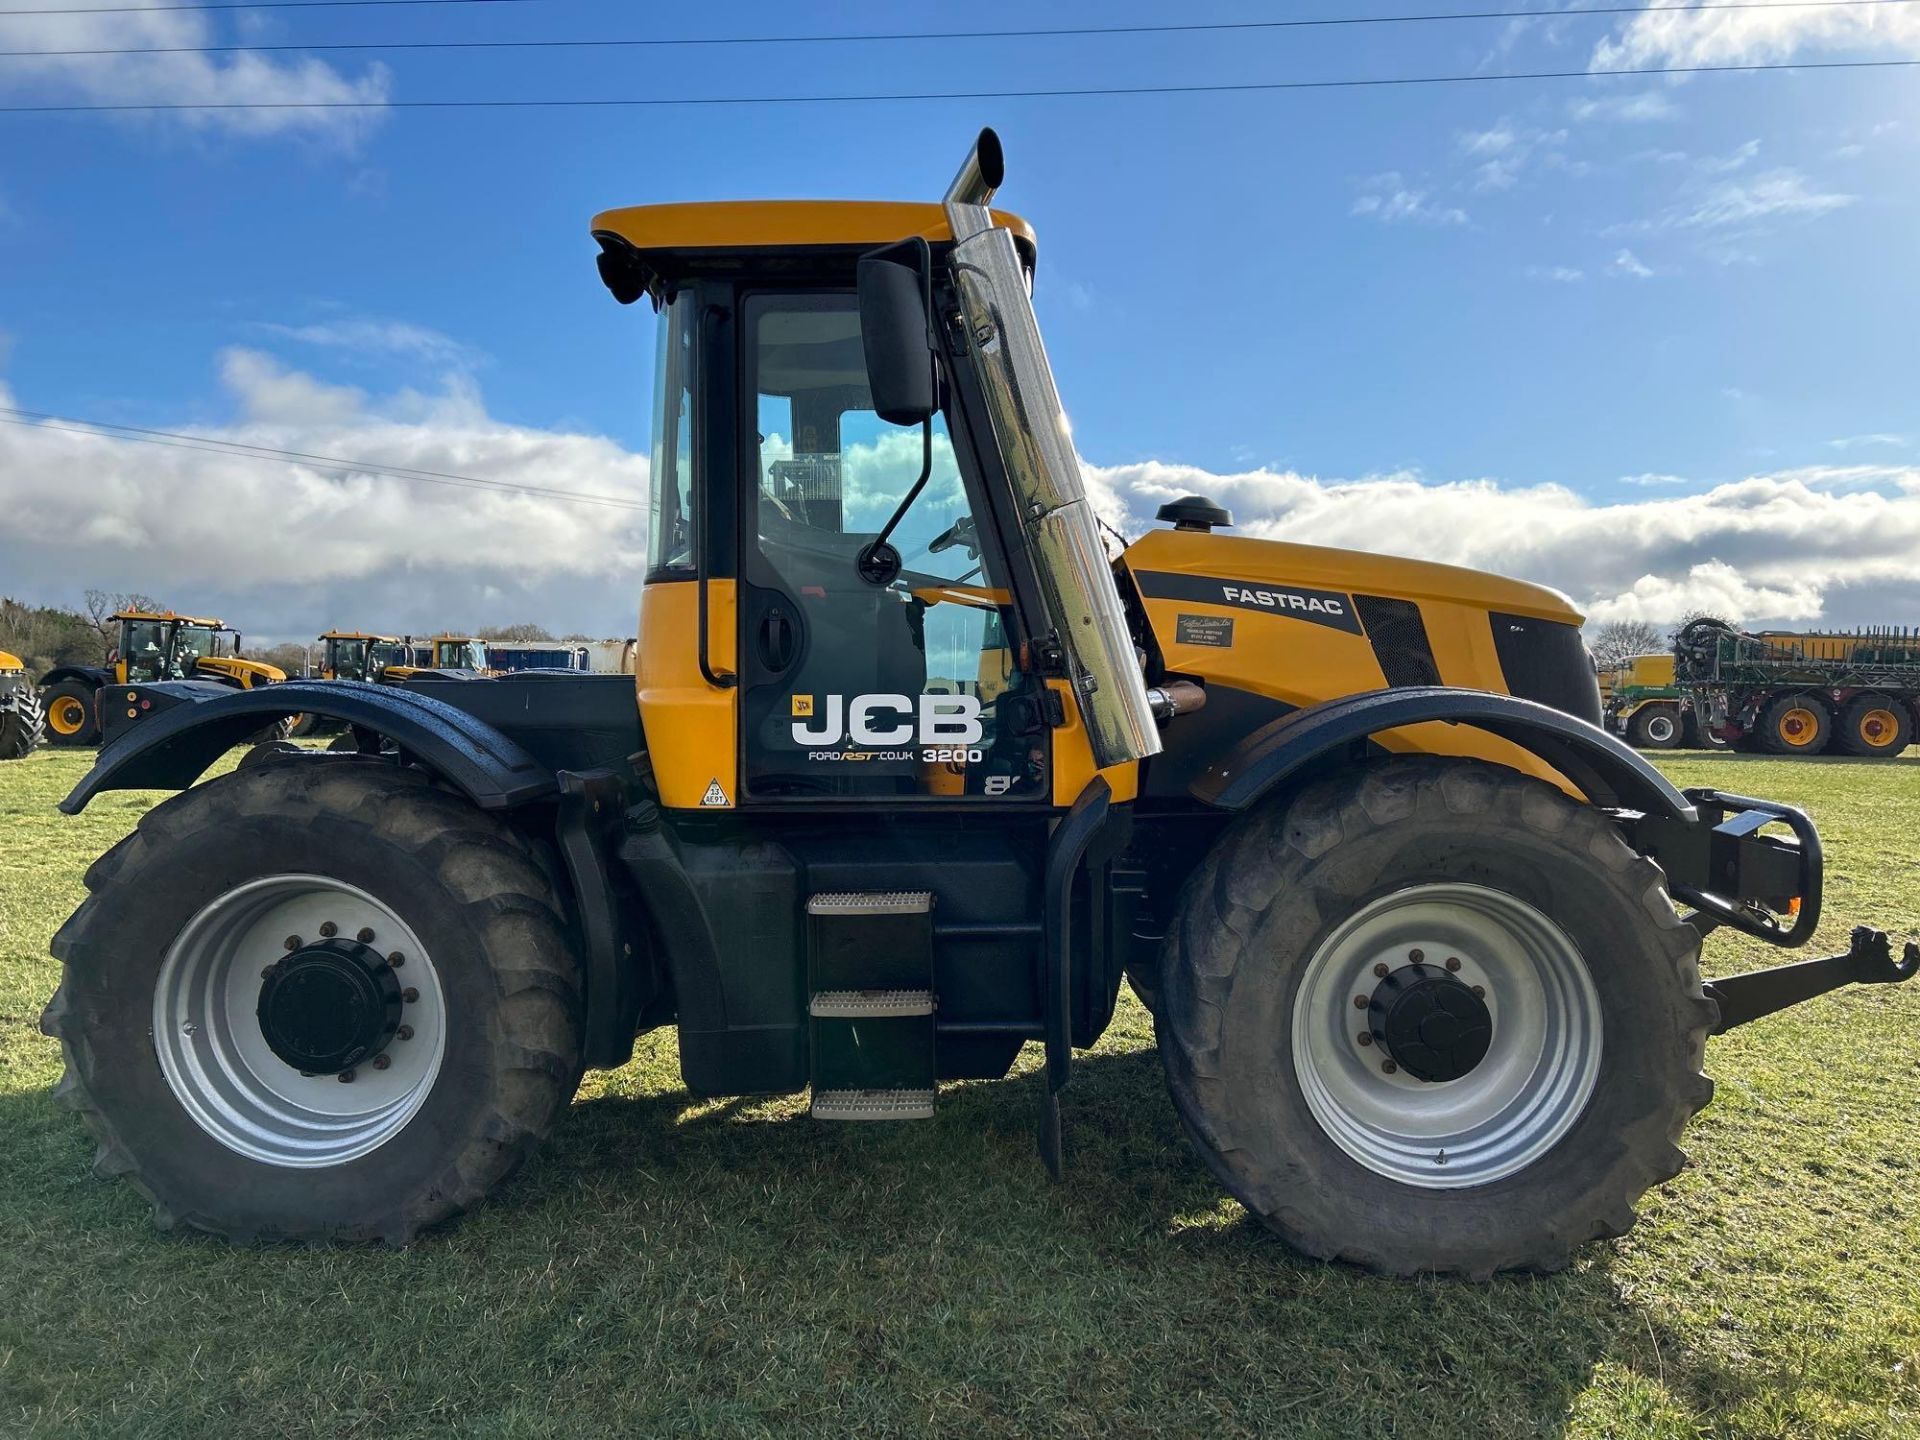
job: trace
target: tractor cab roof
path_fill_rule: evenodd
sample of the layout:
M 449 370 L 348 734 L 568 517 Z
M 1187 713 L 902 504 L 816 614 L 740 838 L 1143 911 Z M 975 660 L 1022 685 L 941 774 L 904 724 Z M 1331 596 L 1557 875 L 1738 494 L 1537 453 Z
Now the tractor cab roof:
M 228 628 L 223 620 L 179 614 L 170 610 L 164 611 L 149 611 L 130 610 L 117 612 L 109 618 L 116 621 L 137 621 L 171 623 L 221 630 Z
M 603 250 L 598 262 L 603 280 L 618 300 L 627 304 L 654 289 L 700 273 L 833 267 L 837 261 L 849 268 L 860 253 L 917 236 L 936 246 L 953 243 L 953 232 L 944 208 L 940 204 L 909 202 L 779 200 L 698 202 L 628 207 L 601 212 L 590 225 Z M 1016 214 L 994 210 L 994 223 L 1009 230 L 1028 269 L 1035 265 L 1038 243 L 1032 227 Z
M 317 638 L 322 641 L 333 640 L 361 640 L 379 643 L 401 644 L 400 637 L 365 632 L 330 630 L 320 634 Z

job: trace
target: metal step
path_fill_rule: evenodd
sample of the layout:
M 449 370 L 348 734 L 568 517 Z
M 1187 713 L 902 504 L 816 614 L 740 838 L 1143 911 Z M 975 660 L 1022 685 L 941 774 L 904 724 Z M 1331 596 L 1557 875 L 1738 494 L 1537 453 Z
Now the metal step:
M 933 893 L 926 891 L 893 891 L 889 892 L 848 892 L 815 894 L 808 899 L 807 909 L 808 915 L 888 915 L 929 913 L 933 907 Z
M 894 1017 L 925 1016 L 933 1014 L 936 1007 L 935 995 L 929 990 L 884 989 L 880 990 L 847 990 L 820 992 L 811 997 L 809 1009 L 812 1016 L 818 1018 L 864 1019 Z
M 896 1089 L 892 1090 L 815 1090 L 811 1100 L 811 1115 L 817 1119 L 847 1121 L 886 1121 L 931 1119 L 935 1111 L 935 1089 Z

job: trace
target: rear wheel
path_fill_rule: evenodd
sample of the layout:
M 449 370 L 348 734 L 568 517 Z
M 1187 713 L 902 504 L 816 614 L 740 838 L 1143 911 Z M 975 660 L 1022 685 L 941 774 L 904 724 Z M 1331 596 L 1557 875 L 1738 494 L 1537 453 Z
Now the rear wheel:
M 1881 694 L 1864 694 L 1856 697 L 1847 707 L 1842 717 L 1836 736 L 1837 747 L 1849 754 L 1871 757 L 1889 757 L 1899 755 L 1913 740 L 1912 716 L 1904 703 Z
M 1678 919 L 1655 865 L 1631 852 L 1607 817 L 1535 779 L 1473 763 L 1410 758 L 1316 784 L 1290 804 L 1253 814 L 1226 834 L 1188 882 L 1165 953 L 1158 1033 L 1174 1102 L 1203 1158 L 1242 1204 L 1299 1249 L 1397 1275 L 1561 1269 L 1581 1242 L 1626 1231 L 1639 1195 L 1683 1167 L 1678 1136 L 1712 1091 L 1700 1068 L 1715 1010 L 1700 988 L 1697 934 Z
M 1646 705 L 1633 714 L 1629 722 L 1628 737 L 1631 744 L 1640 749 L 1673 749 L 1681 743 L 1681 727 L 1678 712 L 1672 705 Z
M 99 727 L 95 712 L 96 688 L 70 679 L 47 686 L 41 692 L 47 738 L 53 746 L 82 746 L 96 743 L 99 737 Z
M 44 736 L 44 718 L 39 696 L 30 686 L 24 684 L 12 695 L 10 706 L 0 717 L 0 761 L 25 758 L 40 744 Z
M 270 1238 L 408 1241 L 419 1229 L 472 1206 L 520 1164 L 566 1105 L 580 1071 L 580 982 L 549 880 L 503 825 L 410 772 L 375 762 L 302 758 L 253 764 L 167 801 L 87 874 L 90 895 L 57 935 L 53 950 L 68 963 L 42 1027 L 62 1040 L 68 1070 L 60 1088 L 98 1140 L 97 1174 L 126 1176 L 149 1198 L 162 1228 L 185 1225 L 239 1241 Z
M 1818 754 L 1826 748 L 1832 727 L 1830 714 L 1824 702 L 1812 695 L 1800 694 L 1778 698 L 1763 710 L 1756 737 L 1762 749 L 1777 755 L 1801 756 Z

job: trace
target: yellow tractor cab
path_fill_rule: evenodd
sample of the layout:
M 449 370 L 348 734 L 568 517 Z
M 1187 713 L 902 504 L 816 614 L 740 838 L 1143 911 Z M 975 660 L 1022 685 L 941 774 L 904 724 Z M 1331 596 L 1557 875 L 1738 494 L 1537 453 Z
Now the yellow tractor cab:
M 1233 536 L 1225 508 L 1188 496 L 1110 548 L 1094 514 L 1032 306 L 1033 230 L 989 205 L 1003 167 L 986 131 L 938 204 L 771 202 L 612 209 L 592 221 L 602 282 L 658 316 L 651 525 L 635 677 L 530 670 L 477 684 L 297 685 L 228 696 L 176 682 L 147 686 L 157 716 L 98 763 L 62 805 L 72 814 L 109 789 L 192 787 L 145 818 L 53 943 L 66 974 L 42 1024 L 64 1040 L 76 1107 L 162 1217 L 233 1238 L 407 1240 L 484 1197 L 566 1113 L 583 1069 L 628 1061 L 636 1034 L 674 1025 L 682 1079 L 694 1095 L 801 1094 L 821 1122 L 914 1122 L 934 1115 L 944 1082 L 1000 1077 L 1037 1041 L 1044 1073 L 979 1105 L 1039 1102 L 1033 1133 L 1053 1175 L 1066 1164 L 1062 1094 L 1129 983 L 1152 1014 L 1172 1102 L 1210 1174 L 1298 1249 L 1400 1275 L 1561 1269 L 1583 1243 L 1626 1230 L 1642 1192 L 1681 1171 L 1680 1134 L 1713 1091 L 1702 1071 L 1709 1036 L 1852 982 L 1907 979 L 1920 961 L 1863 926 L 1843 956 L 1704 982 L 1699 947 L 1716 930 L 1794 947 L 1820 922 L 1821 852 L 1811 821 L 1788 805 L 1676 786 L 1606 729 L 1577 609 L 1548 588 L 1427 562 Z M 350 725 L 356 754 L 277 754 L 198 785 L 202 772 L 261 719 L 307 709 Z M 989 1182 L 953 1203 L 995 1203 Z
M 207 681 L 243 690 L 286 680 L 278 667 L 241 657 L 242 635 L 218 619 L 183 615 L 170 611 L 122 611 L 110 617 L 118 632 L 104 667 L 62 666 L 48 672 L 39 682 L 49 741 L 56 746 L 92 745 L 100 740 L 108 709 L 102 693 L 110 688 L 174 680 Z M 115 699 L 111 719 L 139 719 L 137 700 L 129 706 Z M 120 708 L 137 712 L 121 717 Z
M 0 761 L 25 758 L 41 743 L 44 728 L 41 701 L 23 660 L 8 652 L 0 651 Z
M 405 642 L 399 637 L 362 632 L 346 632 L 331 630 L 320 635 L 317 640 L 323 648 L 321 677 L 330 680 L 342 679 L 377 682 L 389 666 L 407 666 L 411 664 L 411 654 Z
M 389 684 L 399 684 L 430 672 L 441 678 L 491 678 L 495 672 L 489 666 L 487 642 L 476 637 L 440 633 L 423 642 L 407 641 L 399 646 L 410 657 L 389 666 L 379 678 Z

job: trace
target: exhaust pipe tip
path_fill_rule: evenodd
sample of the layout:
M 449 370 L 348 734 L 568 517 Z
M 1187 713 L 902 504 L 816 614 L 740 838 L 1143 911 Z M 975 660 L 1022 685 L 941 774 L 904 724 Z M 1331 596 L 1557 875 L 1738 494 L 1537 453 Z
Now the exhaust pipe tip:
M 1004 153 L 998 136 L 991 127 L 985 127 L 980 133 L 943 198 L 943 204 L 985 206 L 1004 181 Z

